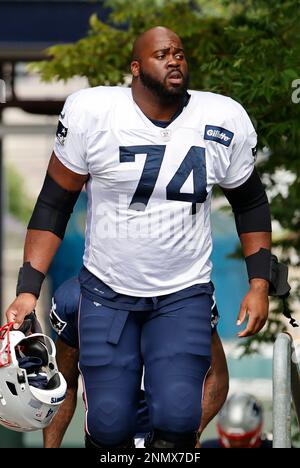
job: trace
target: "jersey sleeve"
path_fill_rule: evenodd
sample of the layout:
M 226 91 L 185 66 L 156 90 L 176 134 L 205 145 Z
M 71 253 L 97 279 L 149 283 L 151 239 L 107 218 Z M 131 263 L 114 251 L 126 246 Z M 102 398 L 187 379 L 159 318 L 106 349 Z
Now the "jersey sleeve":
M 219 183 L 220 186 L 228 189 L 235 188 L 241 185 L 249 178 L 253 171 L 255 160 L 254 156 L 257 143 L 257 135 L 252 123 L 245 109 L 240 104 L 235 103 L 239 110 L 231 122 L 231 128 L 233 129 L 234 135 L 232 150 L 229 167 L 228 167 L 225 178 Z
M 85 175 L 88 173 L 88 169 L 86 159 L 86 133 L 83 127 L 82 122 L 83 113 L 80 108 L 80 99 L 78 99 L 78 93 L 77 93 L 68 97 L 60 114 L 57 128 L 54 148 L 54 152 L 63 165 L 74 172 L 80 174 Z

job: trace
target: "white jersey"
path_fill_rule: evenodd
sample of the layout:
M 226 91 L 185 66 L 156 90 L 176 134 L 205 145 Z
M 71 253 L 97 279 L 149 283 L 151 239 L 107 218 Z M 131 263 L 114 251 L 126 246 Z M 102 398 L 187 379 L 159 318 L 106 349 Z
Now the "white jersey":
M 129 87 L 97 87 L 79 91 L 68 98 L 61 114 L 54 151 L 59 160 L 69 169 L 80 174 L 91 174 L 87 184 L 88 206 L 84 262 L 87 269 L 117 292 L 133 296 L 148 297 L 168 294 L 198 283 L 210 282 L 211 265 L 210 258 L 212 247 L 210 219 L 211 190 L 215 183 L 227 188 L 234 188 L 244 183 L 252 173 L 254 162 L 252 150 L 256 145 L 256 133 L 247 114 L 241 105 L 227 97 L 207 92 L 190 91 L 190 100 L 179 116 L 165 128 L 158 127 L 148 119 L 134 101 Z

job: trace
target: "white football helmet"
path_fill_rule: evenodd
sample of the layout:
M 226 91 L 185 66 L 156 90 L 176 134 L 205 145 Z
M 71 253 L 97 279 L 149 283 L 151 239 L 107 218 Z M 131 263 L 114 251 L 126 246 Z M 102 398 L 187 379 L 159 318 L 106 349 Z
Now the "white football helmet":
M 51 338 L 41 333 L 36 333 L 26 336 L 20 331 L 16 330 L 10 331 L 11 325 L 7 324 L 0 329 L 0 424 L 10 429 L 21 432 L 42 429 L 48 425 L 64 399 L 67 387 L 65 379 L 58 370 L 55 358 L 56 354 L 55 346 Z
M 263 424 L 263 410 L 262 406 L 255 397 L 248 393 L 240 392 L 231 395 L 224 404 L 219 414 L 217 429 L 222 445 L 226 448 L 230 448 L 231 442 L 238 441 L 242 444 L 244 448 L 255 448 L 260 444 Z

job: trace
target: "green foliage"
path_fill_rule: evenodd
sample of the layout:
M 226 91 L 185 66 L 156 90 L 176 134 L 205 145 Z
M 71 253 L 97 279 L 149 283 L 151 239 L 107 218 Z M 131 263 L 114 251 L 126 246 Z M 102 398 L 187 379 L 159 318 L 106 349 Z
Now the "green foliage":
M 75 43 L 50 47 L 46 52 L 52 60 L 32 63 L 29 68 L 39 72 L 45 81 L 56 79 L 66 80 L 74 76 L 83 76 L 87 77 L 91 86 L 106 84 L 123 84 L 129 71 L 132 44 L 137 35 L 149 28 L 160 24 L 175 30 L 184 40 L 187 49 L 188 57 L 197 59 L 194 64 L 191 59 L 191 71 L 196 70 L 198 75 L 200 59 L 211 46 L 209 42 L 200 37 L 202 33 L 200 27 L 205 13 L 205 22 L 202 27 L 206 34 L 214 36 L 218 30 L 213 25 L 214 18 L 223 25 L 225 20 L 220 19 L 224 8 L 221 1 L 210 2 L 214 7 L 203 7 L 207 2 L 202 1 L 176 0 L 169 1 L 165 0 L 136 0 L 134 3 L 128 0 L 109 0 L 105 3 L 113 10 L 110 16 L 110 25 L 105 24 L 94 15 L 90 19 L 90 28 L 88 36 Z M 200 57 L 196 56 L 202 42 L 205 46 Z
M 92 86 L 103 84 L 124 84 L 128 75 L 132 43 L 138 34 L 155 25 L 163 25 L 175 30 L 183 40 L 189 63 L 191 78 L 191 88 L 212 91 L 228 95 L 242 103 L 252 118 L 259 136 L 258 148 L 269 148 L 269 157 L 260 166 L 261 173 L 268 174 L 270 189 L 275 185 L 275 174 L 278 169 L 285 168 L 297 175 L 294 182 L 290 184 L 288 201 L 279 193 L 272 199 L 272 214 L 289 233 L 289 239 L 280 243 L 284 255 L 288 261 L 291 246 L 300 250 L 300 211 L 299 207 L 300 193 L 300 152 L 299 148 L 300 134 L 300 104 L 292 103 L 292 81 L 300 77 L 300 0 L 245 0 L 241 1 L 217 0 L 209 2 L 202 0 L 134 0 L 108 0 L 107 4 L 111 9 L 110 24 L 105 24 L 92 15 L 89 35 L 74 44 L 54 46 L 48 50 L 50 60 L 32 64 L 31 68 L 40 72 L 43 80 L 67 79 L 76 75 L 86 76 Z M 258 336 L 270 340 L 275 335 L 268 331 Z M 280 330 L 282 325 L 277 321 L 275 312 L 274 320 Z M 275 326 L 271 320 L 269 326 L 272 331 Z M 294 295 L 300 295 L 298 289 Z
M 61 79 L 66 80 L 71 77 L 78 75 L 87 77 L 91 85 L 95 86 L 99 84 L 118 83 L 123 81 L 125 72 L 128 71 L 128 60 L 126 61 L 130 53 L 130 45 L 127 38 L 127 33 L 110 27 L 100 21 L 93 15 L 90 20 L 90 32 L 88 36 L 78 41 L 75 45 L 71 44 L 53 46 L 48 49 L 48 54 L 54 57 L 53 61 L 46 61 L 31 65 L 31 68 L 38 68 L 42 74 L 44 80 Z
M 22 177 L 16 170 L 13 166 L 8 166 L 6 169 L 7 197 L 8 211 L 20 221 L 27 225 L 31 215 L 34 203 L 34 201 L 29 198 L 25 191 Z

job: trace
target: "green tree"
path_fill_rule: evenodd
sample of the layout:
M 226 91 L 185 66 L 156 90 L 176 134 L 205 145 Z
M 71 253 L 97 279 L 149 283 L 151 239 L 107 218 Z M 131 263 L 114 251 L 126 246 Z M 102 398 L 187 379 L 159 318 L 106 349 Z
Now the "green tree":
M 22 176 L 18 172 L 12 165 L 8 165 L 5 170 L 6 174 L 5 178 L 7 187 L 7 204 L 8 210 L 13 216 L 24 224 L 28 224 L 34 205 L 34 200 L 29 197 L 26 193 Z
M 182 38 L 189 61 L 191 77 L 191 88 L 213 91 L 231 96 L 245 106 L 253 121 L 259 136 L 258 148 L 267 155 L 260 164 L 259 169 L 272 193 L 272 215 L 289 234 L 275 241 L 282 247 L 282 258 L 288 261 L 293 251 L 299 251 L 300 243 L 300 178 L 300 152 L 299 148 L 300 134 L 300 104 L 292 103 L 293 82 L 300 77 L 300 0 L 247 0 L 239 1 L 217 0 L 210 2 L 199 0 L 137 0 L 133 2 L 126 0 L 111 0 L 106 3 L 111 7 L 110 24 L 104 24 L 95 16 L 91 16 L 89 35 L 76 43 L 51 47 L 48 52 L 50 60 L 33 64 L 32 68 L 39 71 L 44 80 L 67 79 L 76 75 L 87 77 L 92 86 L 103 84 L 125 84 L 128 76 L 131 49 L 134 38 L 143 31 L 155 25 L 164 25 L 176 31 Z M 271 316 L 266 331 L 255 337 L 255 341 L 273 341 L 275 334 L 283 328 L 275 309 Z M 278 170 L 289 169 L 291 176 L 288 189 L 288 203 L 285 192 L 278 189 Z M 247 353 L 254 349 L 253 340 L 248 340 L 245 347 Z M 299 284 L 293 292 L 293 298 L 300 298 Z

